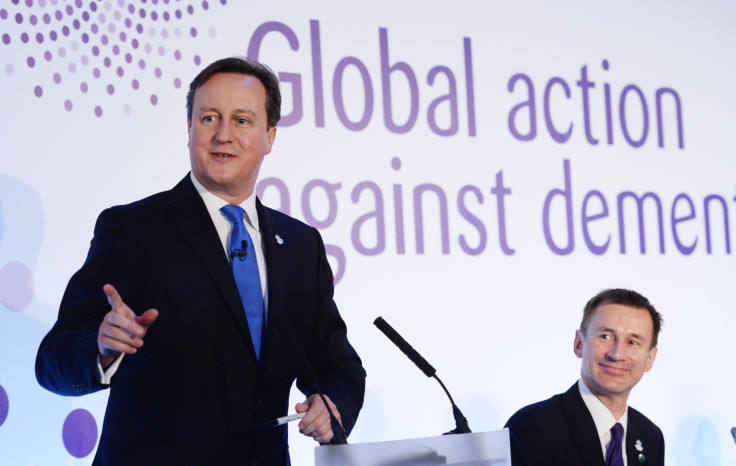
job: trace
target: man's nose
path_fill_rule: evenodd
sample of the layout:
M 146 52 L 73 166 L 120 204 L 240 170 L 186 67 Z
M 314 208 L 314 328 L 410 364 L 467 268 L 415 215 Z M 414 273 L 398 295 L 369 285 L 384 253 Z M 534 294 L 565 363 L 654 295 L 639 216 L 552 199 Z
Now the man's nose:
M 226 143 L 232 141 L 232 136 L 229 122 L 224 120 L 219 122 L 215 135 L 216 141 L 220 143 Z
M 610 360 L 618 361 L 624 359 L 624 354 L 623 349 L 624 351 L 623 343 L 619 340 L 615 340 L 611 345 L 606 355 Z

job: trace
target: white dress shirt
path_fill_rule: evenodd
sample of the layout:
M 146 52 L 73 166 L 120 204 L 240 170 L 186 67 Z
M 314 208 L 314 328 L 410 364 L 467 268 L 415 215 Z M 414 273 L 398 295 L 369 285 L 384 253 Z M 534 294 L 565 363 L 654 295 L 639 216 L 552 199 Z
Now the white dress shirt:
M 593 418 L 601 444 L 602 452 L 604 459 L 605 459 L 607 449 L 612 437 L 610 430 L 618 421 L 623 427 L 622 446 L 623 464 L 627 464 L 626 445 L 626 439 L 628 415 L 628 407 L 620 418 L 616 419 L 607 407 L 592 393 L 580 378 L 578 385 L 582 398 Z

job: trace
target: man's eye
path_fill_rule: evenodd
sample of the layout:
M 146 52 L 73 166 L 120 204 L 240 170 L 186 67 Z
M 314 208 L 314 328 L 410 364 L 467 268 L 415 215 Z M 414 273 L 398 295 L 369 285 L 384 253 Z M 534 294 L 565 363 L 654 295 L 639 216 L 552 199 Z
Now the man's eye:
M 239 118 L 236 120 L 239 125 L 244 125 L 248 123 L 248 120 L 244 118 Z
M 207 123 L 213 122 L 216 121 L 216 117 L 213 115 L 206 115 L 202 117 L 202 122 Z

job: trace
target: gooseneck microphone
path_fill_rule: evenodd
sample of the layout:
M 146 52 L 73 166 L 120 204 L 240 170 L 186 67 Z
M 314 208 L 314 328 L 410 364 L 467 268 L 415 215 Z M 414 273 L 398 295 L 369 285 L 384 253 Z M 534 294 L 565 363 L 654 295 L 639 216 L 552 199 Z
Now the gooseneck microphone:
M 428 363 L 421 355 L 398 334 L 382 317 L 375 318 L 374 325 L 380 330 L 428 377 L 432 377 L 436 379 L 447 395 L 451 403 L 456 424 L 456 428 L 453 430 L 443 435 L 451 434 L 471 433 L 467 420 L 455 403 L 449 392 L 441 380 L 437 377 L 435 368 Z
M 313 388 L 318 393 L 324 404 L 329 414 L 334 439 L 333 443 L 338 444 L 347 444 L 346 434 L 343 428 L 335 416 L 326 399 L 319 385 L 317 376 L 314 370 L 298 342 L 282 318 L 275 320 L 274 324 L 283 339 L 294 357 L 301 374 L 308 386 Z

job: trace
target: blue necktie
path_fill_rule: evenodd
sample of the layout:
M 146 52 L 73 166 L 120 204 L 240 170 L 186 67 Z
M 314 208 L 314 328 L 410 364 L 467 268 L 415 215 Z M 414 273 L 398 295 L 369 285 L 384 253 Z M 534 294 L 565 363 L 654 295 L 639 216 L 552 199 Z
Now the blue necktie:
M 260 361 L 262 333 L 264 317 L 264 305 L 257 260 L 254 248 L 253 242 L 244 225 L 243 210 L 239 205 L 228 205 L 221 208 L 221 212 L 233 226 L 230 238 L 230 259 L 235 280 L 245 312 L 252 340 L 257 357 Z
M 612 438 L 607 448 L 606 455 L 606 466 L 624 466 L 622 452 L 622 446 L 623 428 L 620 423 L 616 423 L 611 429 Z

